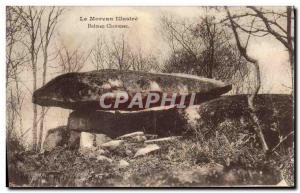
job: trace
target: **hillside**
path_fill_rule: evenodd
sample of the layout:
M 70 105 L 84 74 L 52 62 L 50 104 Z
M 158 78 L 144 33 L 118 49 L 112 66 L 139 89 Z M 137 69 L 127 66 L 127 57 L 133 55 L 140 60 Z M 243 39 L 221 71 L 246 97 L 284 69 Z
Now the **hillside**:
M 263 153 L 253 130 L 254 125 L 249 116 L 249 110 L 247 106 L 247 98 L 245 95 L 225 96 L 202 104 L 199 109 L 201 115 L 197 122 L 197 126 L 192 131 L 181 137 L 147 142 L 155 137 L 144 134 L 141 138 L 129 137 L 124 139 L 121 145 L 114 148 L 103 147 L 75 150 L 66 146 L 58 147 L 49 152 L 37 153 L 8 148 L 7 160 L 10 163 L 8 169 L 10 187 L 55 186 L 64 186 L 68 187 L 81 186 L 99 186 L 103 187 L 128 186 L 137 187 L 141 186 L 152 187 L 177 186 L 209 186 L 213 185 L 220 186 L 243 185 L 277 185 L 283 178 L 289 185 L 293 185 L 294 163 L 293 134 L 294 127 L 292 97 L 288 95 L 260 95 L 256 98 L 257 114 L 263 127 L 266 140 L 270 148 L 275 150 L 267 154 Z M 149 143 L 158 146 L 147 154 L 137 156 L 137 152 L 142 148 L 149 147 Z M 279 147 L 275 146 L 286 136 L 286 140 Z

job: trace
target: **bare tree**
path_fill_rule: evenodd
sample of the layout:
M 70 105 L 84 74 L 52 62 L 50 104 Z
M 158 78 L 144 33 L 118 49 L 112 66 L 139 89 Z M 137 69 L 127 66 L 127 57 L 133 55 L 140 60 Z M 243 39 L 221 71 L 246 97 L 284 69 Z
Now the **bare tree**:
M 253 10 L 256 14 L 255 17 L 260 18 L 263 23 L 265 28 L 256 28 L 257 33 L 261 32 L 265 32 L 270 35 L 274 37 L 288 50 L 290 66 L 291 70 L 292 84 L 294 89 L 294 40 L 292 20 L 293 20 L 293 11 L 292 7 L 288 6 L 286 7 L 286 11 L 284 12 L 278 12 L 265 10 L 261 8 L 253 7 L 255 6 L 249 6 L 248 8 Z M 282 20 L 280 19 L 286 20 L 286 26 L 281 25 L 279 20 Z M 272 17 L 267 17 L 270 13 Z M 274 19 L 269 19 L 272 18 Z
M 251 115 L 253 120 L 256 125 L 254 128 L 261 143 L 264 152 L 267 152 L 269 149 L 262 131 L 262 128 L 259 120 L 256 114 L 256 109 L 254 105 L 254 99 L 259 91 L 259 90 L 261 86 L 261 78 L 259 65 L 258 61 L 254 58 L 248 55 L 247 50 L 247 48 L 251 34 L 251 27 L 250 29 L 247 40 L 245 44 L 246 45 L 242 45 L 240 37 L 237 31 L 237 24 L 233 19 L 232 15 L 227 7 L 225 7 L 227 13 L 227 17 L 229 18 L 231 28 L 233 32 L 236 42 L 238 49 L 243 57 L 250 63 L 253 64 L 256 81 L 255 88 L 253 92 L 248 98 L 248 104 L 251 111 Z M 253 25 L 254 21 L 253 19 L 251 25 Z
M 14 76 L 18 74 L 19 74 L 21 70 L 20 66 L 26 62 L 26 54 L 23 50 L 19 49 L 19 51 L 17 48 L 19 44 L 20 46 L 20 41 L 23 37 L 24 35 L 22 32 L 21 19 L 19 13 L 12 7 L 8 6 L 6 9 L 6 77 L 7 81 L 6 84 L 8 85 L 10 82 L 10 78 L 16 77 Z
M 248 100 L 249 106 L 252 111 L 252 117 L 257 126 L 256 130 L 261 141 L 264 151 L 268 151 L 268 147 L 264 140 L 264 135 L 263 137 L 262 130 L 258 118 L 255 113 L 254 99 L 261 87 L 261 81 L 259 65 L 258 61 L 252 57 L 247 54 L 247 45 L 249 40 L 251 36 L 259 37 L 272 36 L 277 40 L 287 49 L 289 56 L 290 67 L 291 71 L 292 83 L 292 92 L 294 92 L 294 36 L 293 25 L 294 15 L 292 7 L 287 6 L 285 10 L 269 10 L 265 8 L 251 6 L 247 6 L 248 10 L 244 11 L 241 13 L 232 14 L 228 8 L 225 8 L 227 13 L 227 18 L 223 20 L 223 22 L 229 20 L 231 28 L 234 34 L 238 49 L 243 57 L 254 66 L 254 72 L 256 75 L 256 84 L 255 88 L 253 92 L 250 96 Z M 239 31 L 248 34 L 248 40 L 243 47 L 240 39 L 238 29 Z M 246 19 L 248 21 L 252 21 L 249 26 L 249 22 L 241 21 L 242 19 Z
M 87 53 L 81 50 L 79 45 L 76 49 L 69 48 L 65 45 L 62 43 L 58 51 L 58 60 L 60 71 L 60 72 L 64 73 L 73 72 L 77 72 L 81 70 L 84 67 L 85 63 L 88 59 L 91 53 L 91 51 L 90 51 Z
M 207 51 L 207 61 L 206 67 L 207 73 L 207 77 L 212 78 L 213 76 L 213 71 L 216 65 L 215 59 L 216 53 L 216 46 L 221 46 L 216 44 L 222 43 L 224 43 L 217 40 L 224 37 L 222 33 L 222 31 L 218 30 L 215 22 L 213 20 L 215 19 L 212 17 L 204 17 L 201 23 L 197 25 L 197 27 L 195 31 L 196 36 L 198 35 L 202 39 Z
M 146 52 L 142 50 L 141 46 L 137 46 L 137 49 L 131 49 L 130 58 L 130 66 L 132 70 L 139 71 L 149 72 L 153 71 L 155 72 L 160 71 L 160 67 L 156 58 L 152 53 L 144 53 Z
M 94 65 L 96 69 L 97 70 L 104 69 L 107 62 L 105 47 L 105 42 L 103 37 L 98 37 L 94 46 L 92 49 L 91 54 L 91 61 Z
M 190 58 L 197 63 L 200 54 L 202 54 L 198 51 L 201 50 L 201 42 L 191 33 L 192 29 L 192 24 L 187 24 L 187 22 L 185 21 L 178 21 L 171 17 L 167 17 L 165 16 L 161 18 L 161 20 L 163 33 L 166 38 L 173 53 L 175 53 L 182 50 L 185 55 L 189 55 Z M 201 71 L 197 73 L 200 75 L 199 73 L 206 73 Z M 202 71 L 205 68 L 201 68 Z
M 6 81 L 8 108 L 7 106 L 8 115 L 12 115 L 7 117 L 9 122 L 8 126 L 11 126 L 6 130 L 9 132 L 15 130 L 17 119 L 19 122 L 20 137 L 23 132 L 22 116 L 21 114 L 23 101 L 25 96 L 20 86 L 20 80 L 19 75 L 24 67 L 24 65 L 27 61 L 26 57 L 27 57 L 26 53 L 21 49 L 19 49 L 20 44 L 20 40 L 22 39 L 24 35 L 22 29 L 20 16 L 16 10 L 12 7 L 8 6 L 6 9 L 6 70 Z M 10 90 L 10 93 L 7 92 Z
M 28 38 L 24 38 L 23 44 L 27 50 L 30 56 L 31 66 L 33 78 L 33 90 L 34 92 L 37 88 L 37 66 L 38 56 L 40 52 L 40 49 L 42 45 L 41 41 L 42 37 L 39 37 L 39 32 L 41 25 L 42 16 L 44 12 L 43 8 L 29 6 L 27 7 L 16 7 L 16 11 L 17 10 L 22 22 L 22 27 L 26 31 L 27 37 Z M 33 150 L 37 150 L 37 117 L 38 113 L 36 104 L 33 104 L 33 116 L 32 139 L 33 141 L 32 146 Z
M 158 63 L 156 59 L 152 53 L 145 53 L 142 49 L 140 44 L 133 46 L 128 43 L 123 34 L 117 38 L 113 36 L 110 39 L 110 41 L 105 41 L 105 38 L 102 36 L 98 37 L 96 43 L 92 49 L 90 58 L 96 69 L 96 70 L 108 68 L 114 68 L 122 70 L 127 70 L 148 71 L 160 71 Z
M 42 68 L 43 66 L 42 81 L 42 86 L 44 86 L 46 82 L 47 71 L 48 55 L 48 49 L 55 30 L 60 17 L 64 9 L 55 7 L 51 7 L 47 13 L 45 9 L 44 17 L 45 16 L 46 17 L 45 26 L 41 26 L 40 29 L 41 45 L 43 57 L 43 63 Z M 38 142 L 37 146 L 38 150 L 41 149 L 42 141 L 44 126 L 44 120 L 46 112 L 45 111 L 45 107 L 42 107 L 41 111 L 40 126 Z
M 165 71 L 176 72 L 181 72 L 203 76 L 211 78 L 215 78 L 228 81 L 232 81 L 234 76 L 236 78 L 241 76 L 243 77 L 248 73 L 248 69 L 244 67 L 241 63 L 245 63 L 245 61 L 240 55 L 236 48 L 232 45 L 230 40 L 231 36 L 227 33 L 223 29 L 212 16 L 205 16 L 199 20 L 190 22 L 183 20 L 165 17 L 164 16 L 161 20 L 163 27 L 163 33 L 167 39 L 171 48 L 172 52 L 171 56 L 167 62 Z
M 159 71 L 160 69 L 158 65 L 158 63 L 156 59 L 153 55 L 147 55 L 143 54 L 141 50 L 140 50 L 136 52 L 138 53 L 132 52 L 131 55 L 131 69 L 137 71 L 142 71 L 146 72 L 155 71 Z
M 294 47 L 294 9 L 288 5 L 285 9 L 276 9 L 274 10 L 262 7 L 248 6 L 246 10 L 244 9 L 242 13 L 237 12 L 231 16 L 233 20 L 237 20 L 240 22 L 235 22 L 236 28 L 252 36 L 259 37 L 272 36 L 277 40 L 287 49 L 289 56 L 289 60 L 291 72 L 292 82 L 292 87 L 294 88 L 293 83 L 294 85 L 294 52 L 295 54 Z M 248 22 L 245 22 L 245 20 L 253 20 L 253 25 L 248 25 Z M 227 18 L 222 21 L 229 20 Z
M 120 35 L 122 36 L 118 39 L 114 37 L 112 37 L 110 42 L 107 44 L 106 45 L 108 62 L 108 66 L 116 68 L 122 70 L 129 70 L 130 68 L 130 62 L 129 64 L 131 49 L 128 43 L 125 39 L 124 35 Z

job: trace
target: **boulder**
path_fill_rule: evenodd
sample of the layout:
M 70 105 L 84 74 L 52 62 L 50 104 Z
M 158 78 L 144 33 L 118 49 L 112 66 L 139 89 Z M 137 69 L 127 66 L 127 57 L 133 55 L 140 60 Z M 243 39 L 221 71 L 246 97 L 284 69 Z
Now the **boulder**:
M 186 95 L 184 104 L 189 104 L 191 98 L 191 94 L 196 93 L 195 105 L 219 96 L 231 90 L 231 86 L 220 81 L 184 74 L 175 74 L 153 73 L 124 70 L 105 69 L 105 70 L 77 73 L 69 73 L 61 75 L 55 78 L 42 87 L 37 90 L 33 93 L 33 103 L 43 106 L 55 106 L 69 109 L 80 110 L 84 109 L 89 110 L 130 110 L 141 110 L 148 107 L 145 106 L 146 100 L 150 93 L 157 93 L 161 96 L 164 92 L 169 96 L 177 93 L 176 104 L 180 104 L 179 100 L 181 96 Z M 129 100 L 116 107 L 114 107 L 116 100 L 116 95 L 122 93 L 126 93 Z M 136 93 L 140 93 L 142 98 L 143 106 L 136 105 L 131 108 L 129 104 L 136 94 Z M 109 97 L 104 100 L 105 104 L 112 107 L 105 108 L 99 104 L 100 97 L 109 93 Z M 156 103 L 151 103 L 150 108 L 153 107 L 161 106 L 162 96 Z
M 95 137 L 95 145 L 97 146 L 101 146 L 103 144 L 108 142 L 112 140 L 111 138 L 104 134 L 97 134 L 96 132 Z
M 59 127 L 52 129 L 48 130 L 44 141 L 43 143 L 43 147 L 44 151 L 50 151 L 54 149 L 56 147 L 65 145 L 67 143 L 69 135 L 69 131 L 67 127 L 65 126 L 59 126 Z
M 92 148 L 97 146 L 101 146 L 103 144 L 108 142 L 112 140 L 111 138 L 104 134 L 99 133 L 85 132 L 81 132 L 80 137 L 80 148 Z M 78 133 L 77 131 L 71 130 L 73 134 L 74 136 L 76 134 L 74 133 Z M 69 142 L 73 141 L 70 137 Z M 74 138 L 76 136 L 72 137 Z
M 81 132 L 80 141 L 80 149 L 89 148 L 87 149 L 92 148 L 94 147 L 94 145 L 95 135 L 93 133 L 85 132 Z

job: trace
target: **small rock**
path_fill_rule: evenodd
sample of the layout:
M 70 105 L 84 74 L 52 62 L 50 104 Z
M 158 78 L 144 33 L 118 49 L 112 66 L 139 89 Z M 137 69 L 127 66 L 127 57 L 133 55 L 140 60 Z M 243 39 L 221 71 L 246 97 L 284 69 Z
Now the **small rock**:
M 119 137 L 117 138 L 119 139 L 126 140 L 132 142 L 143 142 L 147 139 L 144 134 L 144 132 L 134 132 L 132 133 L 126 134 Z
M 155 144 L 150 144 L 145 147 L 138 150 L 134 156 L 135 157 L 141 156 L 145 155 L 149 153 L 157 150 L 161 148 L 157 145 Z
M 120 168 L 124 168 L 130 165 L 128 162 L 122 159 L 122 160 L 119 161 L 119 166 Z
M 145 134 L 145 135 L 148 140 L 157 139 L 158 135 L 152 134 Z
M 97 155 L 102 155 L 107 153 L 105 150 L 101 149 L 97 149 L 96 152 Z
M 94 143 L 95 135 L 92 133 L 85 132 L 81 132 L 80 141 L 80 148 L 92 148 L 94 147 Z
M 181 137 L 179 136 L 171 136 L 173 137 L 168 137 L 156 139 L 151 140 L 147 140 L 143 143 L 154 143 L 167 142 L 171 142 L 176 140 Z
M 113 150 L 117 148 L 124 143 L 124 140 L 113 140 L 106 143 L 104 143 L 100 146 L 103 147 L 104 147 L 110 150 Z
M 110 163 L 112 163 L 113 160 L 105 156 L 101 155 L 99 155 L 98 157 L 97 155 L 97 160 L 100 161 L 106 161 Z
M 104 134 L 95 134 L 95 142 L 96 146 L 98 146 L 102 145 L 102 144 L 112 140 L 111 138 Z
M 132 156 L 133 154 L 133 152 L 131 150 L 127 149 L 126 148 L 125 153 L 127 156 Z
M 138 136 L 144 136 L 144 132 L 139 131 L 137 132 L 129 133 L 121 136 L 117 138 L 119 139 L 123 139 L 130 138 Z

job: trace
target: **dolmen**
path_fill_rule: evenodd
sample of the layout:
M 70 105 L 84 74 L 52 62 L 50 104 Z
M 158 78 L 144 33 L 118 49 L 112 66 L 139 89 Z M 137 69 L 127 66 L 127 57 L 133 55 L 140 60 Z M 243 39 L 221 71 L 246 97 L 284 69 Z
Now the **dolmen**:
M 104 134 L 111 138 L 115 138 L 125 134 L 142 130 L 146 133 L 161 136 L 182 135 L 187 132 L 186 128 L 190 128 L 199 116 L 196 106 L 206 101 L 217 98 L 221 95 L 231 90 L 231 85 L 215 80 L 191 75 L 183 74 L 151 73 L 135 71 L 106 69 L 104 70 L 76 73 L 69 73 L 58 76 L 33 93 L 33 103 L 43 106 L 51 106 L 74 110 L 69 117 L 67 127 L 69 131 L 99 133 Z

